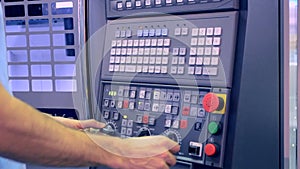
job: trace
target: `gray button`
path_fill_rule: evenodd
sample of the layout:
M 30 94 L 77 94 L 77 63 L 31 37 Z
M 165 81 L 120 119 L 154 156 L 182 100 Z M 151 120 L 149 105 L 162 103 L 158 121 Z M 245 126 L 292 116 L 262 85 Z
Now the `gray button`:
M 119 113 L 117 112 L 113 112 L 113 120 L 117 120 L 115 121 L 119 120 Z
M 127 128 L 126 134 L 127 136 L 131 136 L 132 134 L 132 128 Z
M 127 125 L 127 127 L 133 127 L 133 120 L 128 120 Z
M 103 114 L 104 119 L 109 119 L 110 112 L 108 111 L 104 111 L 104 116 Z
M 136 118 L 136 123 L 142 123 L 143 117 L 142 115 L 137 115 Z
M 138 110 L 144 110 L 144 101 L 139 101 L 138 104 Z
M 144 110 L 149 111 L 150 111 L 151 107 L 151 106 L 150 102 L 146 102 L 144 108 Z
M 126 134 L 126 129 L 127 128 L 123 127 L 121 129 L 121 134 L 124 135 Z
M 147 124 L 151 125 L 155 125 L 155 117 L 149 117 L 149 123 Z
M 106 100 L 105 98 L 104 103 L 104 107 L 108 107 L 109 105 L 109 100 Z
M 127 125 L 127 119 L 122 119 L 121 127 L 122 125 L 122 127 L 126 127 Z
M 180 99 L 180 93 L 174 93 L 173 96 L 173 101 L 179 101 Z

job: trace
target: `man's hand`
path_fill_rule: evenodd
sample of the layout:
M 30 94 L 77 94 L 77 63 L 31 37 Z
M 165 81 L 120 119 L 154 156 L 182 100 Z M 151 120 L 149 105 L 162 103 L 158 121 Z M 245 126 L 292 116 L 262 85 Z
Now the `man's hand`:
M 53 119 L 54 119 L 59 122 L 68 127 L 75 129 L 82 129 L 91 128 L 95 128 L 99 129 L 105 127 L 105 124 L 100 122 L 93 119 L 85 120 L 76 120 L 68 118 L 53 116 L 52 115 Z
M 172 166 L 176 164 L 176 159 L 173 154 L 178 152 L 180 150 L 180 146 L 175 142 L 164 136 L 152 136 L 133 138 L 122 139 L 116 138 L 111 138 L 107 139 L 99 138 L 94 135 L 90 135 L 93 141 L 109 153 L 109 155 L 116 158 L 113 163 L 105 164 L 112 168 L 117 169 L 168 169 Z

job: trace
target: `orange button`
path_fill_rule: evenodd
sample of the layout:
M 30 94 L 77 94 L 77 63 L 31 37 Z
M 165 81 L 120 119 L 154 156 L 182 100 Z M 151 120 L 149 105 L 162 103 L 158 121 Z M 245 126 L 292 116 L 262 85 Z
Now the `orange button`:
M 123 108 L 126 109 L 129 107 L 129 100 L 124 100 L 123 103 Z
M 208 144 L 206 144 L 205 149 L 205 153 L 207 156 L 211 156 L 215 155 L 217 150 L 215 145 L 210 143 Z
M 149 122 L 149 116 L 148 115 L 144 115 L 143 118 L 143 122 L 144 124 L 148 124 Z
M 185 129 L 183 128 L 187 128 L 188 123 L 187 120 L 181 120 L 180 123 L 180 128 Z
M 204 110 L 208 112 L 212 112 L 216 110 L 217 110 L 217 109 L 219 105 L 219 99 L 217 95 L 213 93 L 209 93 L 205 95 L 203 99 L 203 108 L 206 109 Z
M 185 106 L 184 108 L 183 106 L 182 113 L 183 116 L 188 116 L 190 113 L 190 107 L 189 106 Z

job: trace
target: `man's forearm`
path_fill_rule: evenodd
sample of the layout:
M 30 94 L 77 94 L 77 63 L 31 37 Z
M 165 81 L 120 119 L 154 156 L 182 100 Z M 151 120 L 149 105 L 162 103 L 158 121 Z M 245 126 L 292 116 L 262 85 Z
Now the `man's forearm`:
M 83 132 L 71 129 L 64 126 L 47 116 L 39 112 L 33 108 L 19 100 L 10 96 L 7 92 L 6 93 L 1 85 L 0 88 L 1 99 L 6 99 L 1 101 L 0 105 L 1 109 L 0 112 L 1 116 L 0 121 L 0 132 L 1 136 L 0 143 L 0 155 L 24 162 L 30 162 L 47 165 L 73 166 L 94 165 L 101 163 L 105 163 L 108 159 L 106 159 L 109 153 L 97 145 Z M 104 136 L 103 139 L 107 139 Z

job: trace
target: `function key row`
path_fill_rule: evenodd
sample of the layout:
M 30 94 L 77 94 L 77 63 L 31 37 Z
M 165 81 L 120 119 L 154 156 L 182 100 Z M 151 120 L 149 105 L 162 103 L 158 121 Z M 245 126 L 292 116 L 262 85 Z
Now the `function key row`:
M 150 47 L 156 47 L 156 46 L 160 47 L 164 46 L 167 47 L 171 45 L 171 39 L 165 38 L 167 39 L 147 39 L 125 40 L 112 40 L 111 45 L 111 47 L 145 47 L 143 46 Z

